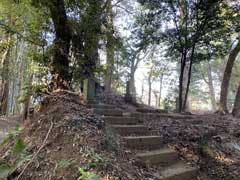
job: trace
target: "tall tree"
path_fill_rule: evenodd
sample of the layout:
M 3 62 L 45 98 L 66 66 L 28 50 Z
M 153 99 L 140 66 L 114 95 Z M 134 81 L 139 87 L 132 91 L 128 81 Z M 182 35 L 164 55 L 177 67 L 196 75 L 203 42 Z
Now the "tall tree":
M 154 67 L 152 64 L 148 73 L 148 79 L 147 77 L 148 87 L 148 105 L 151 106 L 152 98 L 152 87 L 153 79 L 154 71 Z
M 52 52 L 51 71 L 52 77 L 51 85 L 50 85 L 52 90 L 59 89 L 57 88 L 64 89 L 68 89 L 69 87 L 70 78 L 69 73 L 69 55 L 71 36 L 71 31 L 69 26 L 67 17 L 66 13 L 65 4 L 64 0 L 51 0 L 48 2 L 46 2 L 46 6 L 49 8 L 51 17 L 53 21 L 55 32 L 55 38 L 53 47 Z
M 2 64 L 3 69 L 2 72 L 1 76 L 2 78 L 2 83 L 1 81 L 2 86 L 1 103 L 0 110 L 1 114 L 7 114 L 8 106 L 9 94 L 10 72 L 10 61 L 12 49 L 11 39 L 11 35 L 8 33 L 6 37 L 6 42 L 7 46 L 6 51 L 3 57 Z
M 208 84 L 210 96 L 211 99 L 212 109 L 214 112 L 216 109 L 216 105 L 215 90 L 213 85 L 212 70 L 211 65 L 209 61 L 208 62 L 208 71 L 207 69 L 208 73 Z
M 112 82 L 114 66 L 114 54 L 115 50 L 114 33 L 113 19 L 112 4 L 112 0 L 107 0 L 106 3 L 106 44 L 106 57 L 107 61 L 106 65 L 105 82 L 105 93 L 109 94 L 112 90 Z
M 201 42 L 206 34 L 214 29 L 214 31 L 218 31 L 219 28 L 222 27 L 222 7 L 226 4 L 222 1 L 183 1 L 185 0 L 177 1 L 164 1 L 142 0 L 138 0 L 147 10 L 145 13 L 143 12 L 142 18 L 146 23 L 142 37 L 147 38 L 142 40 L 149 43 L 154 42 L 159 43 L 163 42 L 167 43 L 169 50 L 169 55 L 175 58 L 180 57 L 178 58 L 179 62 L 179 96 L 178 100 L 179 104 L 179 113 L 185 110 L 187 103 L 189 89 L 191 81 L 192 69 L 193 64 L 198 61 L 196 54 L 196 50 L 198 47 L 199 42 Z M 168 25 L 170 20 L 174 24 Z M 165 28 L 160 28 L 165 25 Z
M 238 40 L 238 42 L 234 48 L 231 51 L 228 58 L 226 66 L 223 77 L 221 87 L 220 100 L 219 107 L 221 112 L 227 113 L 228 111 L 227 103 L 227 99 L 229 88 L 230 78 L 231 80 L 232 69 L 237 56 L 239 54 L 240 50 L 240 40 Z

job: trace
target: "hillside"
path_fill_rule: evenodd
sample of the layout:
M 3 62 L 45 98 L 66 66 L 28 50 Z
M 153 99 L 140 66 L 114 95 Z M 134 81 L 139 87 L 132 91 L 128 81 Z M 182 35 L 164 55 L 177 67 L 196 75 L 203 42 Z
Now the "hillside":
M 76 179 L 81 176 L 83 180 L 96 175 L 102 179 L 125 179 L 142 179 L 147 174 L 140 168 L 136 168 L 135 161 L 128 157 L 128 155 L 117 146 L 115 146 L 108 135 L 104 134 L 104 122 L 98 116 L 94 115 L 90 109 L 85 105 L 80 96 L 74 93 L 63 91 L 59 91 L 46 96 L 43 101 L 40 108 L 34 115 L 34 117 L 24 124 L 23 129 L 8 140 L 6 145 L 2 147 L 0 153 L 1 157 L 0 176 L 7 176 L 7 179 L 33 180 L 50 179 L 54 180 L 61 179 Z

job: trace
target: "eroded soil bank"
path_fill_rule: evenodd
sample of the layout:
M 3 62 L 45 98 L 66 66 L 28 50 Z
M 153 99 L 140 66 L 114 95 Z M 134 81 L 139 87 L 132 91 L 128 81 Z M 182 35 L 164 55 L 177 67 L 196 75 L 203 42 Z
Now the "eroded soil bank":
M 1 147 L 0 152 L 1 159 L 0 162 L 0 179 L 8 178 L 6 179 L 33 180 L 72 180 L 80 178 L 84 179 L 91 178 L 110 180 L 148 179 L 149 174 L 146 168 L 138 164 L 130 154 L 125 152 L 113 139 L 113 135 L 109 132 L 105 133 L 104 124 L 100 117 L 94 115 L 90 109 L 88 109 L 80 95 L 70 92 L 60 91 L 46 96 L 32 119 L 22 125 L 24 130 L 17 129 L 14 133 L 13 131 L 3 147 Z

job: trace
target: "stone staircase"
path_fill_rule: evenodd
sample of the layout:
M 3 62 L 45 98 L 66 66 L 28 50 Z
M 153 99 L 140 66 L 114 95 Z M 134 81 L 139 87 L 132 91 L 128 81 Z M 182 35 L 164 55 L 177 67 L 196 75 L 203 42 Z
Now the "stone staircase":
M 92 108 L 94 113 L 98 114 L 103 116 L 105 123 L 109 125 L 115 133 L 121 135 L 124 141 L 126 146 L 130 149 L 140 151 L 135 156 L 140 159 L 148 165 L 152 165 L 159 166 L 161 170 L 155 174 L 156 180 L 196 180 L 197 176 L 198 168 L 193 167 L 182 161 L 178 157 L 178 153 L 170 148 L 165 146 L 161 141 L 161 137 L 159 136 L 148 135 L 148 128 L 144 126 L 139 118 L 127 116 L 123 115 L 123 112 L 111 105 L 99 104 L 93 104 L 88 107 Z

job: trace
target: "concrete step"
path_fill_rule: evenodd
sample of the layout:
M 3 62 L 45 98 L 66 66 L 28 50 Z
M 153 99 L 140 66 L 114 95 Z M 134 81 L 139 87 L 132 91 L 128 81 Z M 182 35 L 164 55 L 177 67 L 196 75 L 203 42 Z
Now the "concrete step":
M 171 166 L 169 166 L 164 169 L 159 173 L 155 175 L 157 178 L 157 180 L 193 180 L 197 179 L 196 176 L 197 176 L 198 168 L 194 167 L 193 167 L 182 162 L 180 163 L 178 163 Z
M 142 125 L 112 125 L 112 127 L 114 131 L 115 132 L 121 135 L 128 135 L 132 134 L 141 135 L 147 134 L 148 130 L 148 128 Z
M 178 155 L 179 154 L 175 151 L 171 149 L 166 147 L 167 148 L 164 148 L 157 150 L 150 151 L 142 153 L 138 153 L 137 156 L 138 157 L 146 163 L 152 165 L 160 165 L 164 166 L 172 164 L 177 161 Z
M 106 104 L 88 104 L 87 106 L 90 108 L 103 109 L 115 109 L 115 106 Z
M 109 116 L 122 116 L 123 114 L 124 113 L 120 110 L 116 109 L 103 109 L 95 108 L 94 107 L 93 112 L 100 115 Z
M 162 146 L 161 137 L 159 136 L 139 136 L 133 137 L 135 136 L 132 136 L 128 137 L 123 137 L 124 141 L 126 142 L 126 146 L 133 149 L 147 149 L 145 150 L 152 149 L 156 149 Z
M 168 113 L 168 111 L 163 109 L 159 109 L 147 108 L 137 108 L 136 111 L 142 113 Z
M 103 118 L 105 122 L 105 123 L 112 124 L 126 125 L 130 125 L 139 124 L 139 120 L 138 122 L 137 118 L 131 117 L 118 117 L 112 116 L 108 116 Z

